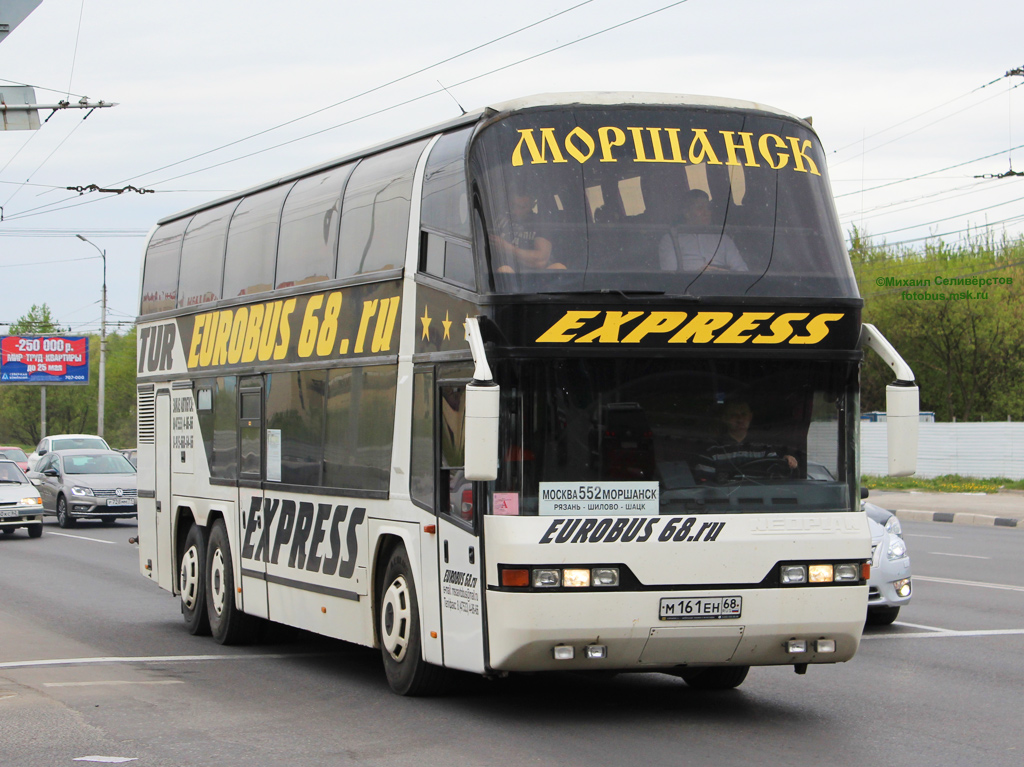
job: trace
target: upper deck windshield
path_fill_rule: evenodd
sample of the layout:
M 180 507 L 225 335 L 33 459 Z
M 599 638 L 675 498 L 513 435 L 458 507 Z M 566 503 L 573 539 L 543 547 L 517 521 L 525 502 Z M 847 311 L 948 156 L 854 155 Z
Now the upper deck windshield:
M 838 361 L 725 359 L 685 360 L 622 358 L 621 359 L 505 360 L 494 368 L 502 387 L 501 472 L 494 486 L 496 499 L 516 494 L 519 515 L 631 515 L 656 513 L 845 511 L 853 509 L 853 441 L 856 437 L 856 363 Z M 658 497 L 644 508 L 596 503 L 557 505 L 552 500 L 571 500 L 580 486 L 598 492 L 637 489 Z
M 484 128 L 471 150 L 471 178 L 481 193 L 482 219 L 476 221 L 487 250 L 487 275 L 491 289 L 505 294 L 612 290 L 703 296 L 857 297 L 857 291 L 833 205 L 818 137 L 800 123 L 767 113 L 693 107 L 623 108 L 540 110 L 515 114 Z

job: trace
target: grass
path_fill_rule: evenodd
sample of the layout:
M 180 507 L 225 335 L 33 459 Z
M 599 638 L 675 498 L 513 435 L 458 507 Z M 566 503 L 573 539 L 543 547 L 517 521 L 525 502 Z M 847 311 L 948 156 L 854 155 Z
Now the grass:
M 983 479 L 956 475 L 946 475 L 930 479 L 913 477 L 896 477 L 866 475 L 862 476 L 862 486 L 872 489 L 885 490 L 907 490 L 912 489 L 933 492 L 982 493 L 994 493 L 1002 489 L 1024 490 L 1024 481 L 1004 478 L 987 478 Z

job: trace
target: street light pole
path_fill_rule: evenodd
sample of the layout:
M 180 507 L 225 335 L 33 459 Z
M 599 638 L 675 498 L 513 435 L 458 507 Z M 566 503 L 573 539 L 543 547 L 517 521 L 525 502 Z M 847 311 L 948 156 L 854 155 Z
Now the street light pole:
M 106 251 L 78 233 L 77 238 L 91 245 L 100 253 L 103 264 L 103 277 L 101 307 L 101 340 L 100 349 L 98 393 L 98 436 L 104 437 L 105 374 L 106 340 L 107 287 L 106 282 Z

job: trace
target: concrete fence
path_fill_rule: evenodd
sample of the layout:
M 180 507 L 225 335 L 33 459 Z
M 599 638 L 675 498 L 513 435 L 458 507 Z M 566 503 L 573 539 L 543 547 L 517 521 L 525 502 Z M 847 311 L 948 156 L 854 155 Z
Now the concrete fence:
M 927 478 L 950 474 L 979 478 L 1003 477 L 1016 480 L 1024 479 L 1024 423 L 999 422 L 987 423 L 925 423 L 919 423 L 918 477 Z M 886 475 L 887 468 L 886 424 L 861 421 L 861 470 L 863 474 Z

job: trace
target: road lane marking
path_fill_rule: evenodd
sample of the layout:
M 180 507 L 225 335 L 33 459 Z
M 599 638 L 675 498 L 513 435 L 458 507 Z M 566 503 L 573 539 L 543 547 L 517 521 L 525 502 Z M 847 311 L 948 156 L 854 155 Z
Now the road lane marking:
M 1012 635 L 1024 635 L 1024 629 L 1007 629 L 999 630 L 937 631 L 890 634 L 864 634 L 861 640 L 894 639 L 927 638 L 949 638 L 995 636 Z
M 951 540 L 954 538 L 951 536 L 945 536 L 931 535 L 911 533 L 908 533 L 904 535 L 904 537 L 921 538 L 928 538 L 946 540 Z
M 117 545 L 116 542 L 76 535 L 47 531 L 47 535 L 52 535 L 95 542 L 113 545 Z
M 297 654 L 276 653 L 272 654 L 264 654 L 159 656 L 71 658 L 33 660 L 5 662 L 0 663 L 0 669 L 71 665 L 106 664 L 157 663 L 174 662 L 218 661 L 227 660 L 251 660 L 320 657 L 330 655 L 326 653 L 301 653 Z
M 988 560 L 992 557 L 973 555 L 959 554 L 955 553 L 939 552 L 927 552 L 928 554 L 937 555 L 956 557 Z
M 56 688 L 71 687 L 106 686 L 135 685 L 158 685 L 185 684 L 182 680 L 131 681 L 117 680 L 110 680 L 106 681 L 55 682 L 43 683 L 43 687 L 58 687 Z
M 1006 590 L 1024 592 L 1024 586 L 1019 586 L 962 580 L 928 576 L 914 575 L 912 577 L 914 581 L 920 581 L 988 588 L 1000 590 Z
M 931 631 L 935 631 L 940 632 L 945 631 L 949 631 L 949 629 L 925 625 L 911 623 L 902 621 L 897 621 L 894 625 L 904 626 Z

